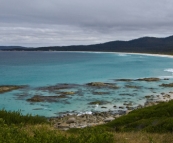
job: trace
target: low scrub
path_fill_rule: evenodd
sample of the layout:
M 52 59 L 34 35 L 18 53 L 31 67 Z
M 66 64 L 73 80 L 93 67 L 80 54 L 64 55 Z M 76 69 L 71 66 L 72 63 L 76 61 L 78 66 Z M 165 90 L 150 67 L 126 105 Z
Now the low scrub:
M 14 124 L 35 124 L 48 123 L 47 119 L 45 117 L 37 116 L 33 116 L 29 114 L 25 115 L 22 115 L 20 111 L 7 111 L 3 109 L 1 110 L 0 111 L 0 118 L 2 118 L 4 120 L 5 124 L 9 125 Z
M 20 126 L 13 125 L 7 126 L 1 118 L 0 123 L 0 143 L 8 142 L 11 143 L 113 143 L 114 141 L 114 139 L 113 134 L 107 132 L 103 130 L 98 130 L 94 128 L 87 128 L 83 130 L 82 130 L 76 134 L 69 134 L 65 132 L 61 132 L 50 127 L 50 125 L 40 125 Z
M 70 129 L 68 132 L 64 131 L 60 131 L 56 129 L 49 124 L 48 125 L 47 119 L 43 117 L 35 116 L 28 115 L 24 116 L 19 112 L 9 112 L 4 110 L 0 110 L 0 143 L 8 142 L 13 143 L 39 143 L 37 142 L 46 143 L 106 143 L 112 143 L 117 142 L 121 143 L 154 142 L 160 143 L 163 142 L 173 142 L 173 138 L 172 134 L 173 130 L 173 101 L 166 103 L 161 103 L 157 105 L 141 109 L 135 110 L 131 112 L 127 115 L 121 116 L 123 117 L 118 118 L 111 122 L 103 125 L 88 128 L 80 129 Z
M 111 129 L 111 130 L 127 132 L 125 131 L 145 131 L 149 132 L 158 133 L 173 132 L 173 101 L 169 101 L 168 103 L 161 103 L 157 105 L 141 109 L 135 110 L 131 112 L 127 115 L 121 117 L 105 125 L 103 125 L 103 127 Z

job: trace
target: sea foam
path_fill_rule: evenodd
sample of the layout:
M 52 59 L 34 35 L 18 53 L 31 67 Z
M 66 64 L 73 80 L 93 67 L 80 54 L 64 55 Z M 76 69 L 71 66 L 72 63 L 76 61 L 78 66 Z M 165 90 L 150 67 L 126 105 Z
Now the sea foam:
M 164 70 L 164 71 L 173 73 L 173 69 L 171 68 L 167 69 Z

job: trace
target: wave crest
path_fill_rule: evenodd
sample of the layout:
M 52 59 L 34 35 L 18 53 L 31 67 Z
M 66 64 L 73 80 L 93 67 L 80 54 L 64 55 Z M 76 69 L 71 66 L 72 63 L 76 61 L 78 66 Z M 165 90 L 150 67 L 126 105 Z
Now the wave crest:
M 164 70 L 164 71 L 173 73 L 173 69 L 171 68 L 167 69 Z

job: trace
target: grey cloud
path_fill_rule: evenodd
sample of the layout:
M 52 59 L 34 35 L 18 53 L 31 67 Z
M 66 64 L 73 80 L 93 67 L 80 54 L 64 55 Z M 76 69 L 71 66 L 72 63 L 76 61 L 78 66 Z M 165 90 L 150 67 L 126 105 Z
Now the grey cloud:
M 0 0 L 0 44 L 13 44 L 37 46 L 52 45 L 88 44 L 104 42 L 111 40 L 127 40 L 143 36 L 168 36 L 172 34 L 173 28 L 172 29 L 173 21 L 173 1 L 171 0 L 127 0 L 90 0 L 86 1 L 76 0 L 71 1 L 63 0 L 33 0 L 29 1 L 19 0 Z

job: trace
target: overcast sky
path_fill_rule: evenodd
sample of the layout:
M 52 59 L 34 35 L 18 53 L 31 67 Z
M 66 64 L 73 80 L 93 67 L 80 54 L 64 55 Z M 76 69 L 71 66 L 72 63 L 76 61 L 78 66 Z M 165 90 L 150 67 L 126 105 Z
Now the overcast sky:
M 66 45 L 81 45 L 100 43 L 117 40 L 129 40 L 140 37 L 147 36 L 164 37 L 173 35 L 173 0 L 0 0 L 0 45 L 16 45 L 32 47 L 43 46 Z

